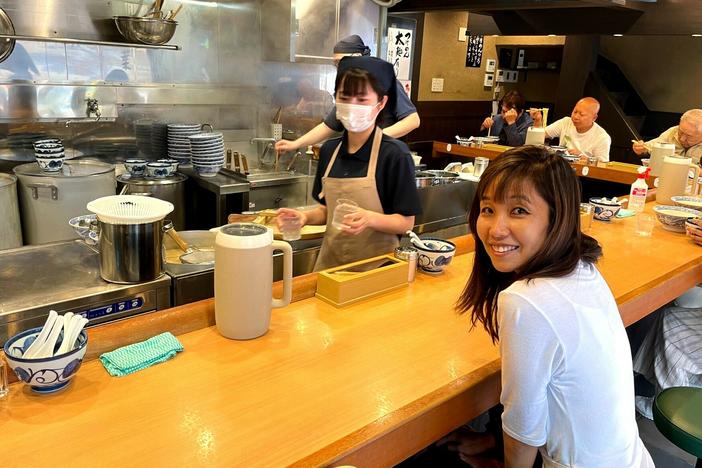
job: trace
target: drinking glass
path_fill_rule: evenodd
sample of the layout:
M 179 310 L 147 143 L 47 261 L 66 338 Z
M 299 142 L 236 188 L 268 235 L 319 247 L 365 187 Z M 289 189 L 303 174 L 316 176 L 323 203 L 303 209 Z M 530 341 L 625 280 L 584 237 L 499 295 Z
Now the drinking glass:
M 636 215 L 636 234 L 640 236 L 646 237 L 651 236 L 655 224 L 655 220 L 653 215 L 646 213 L 640 213 Z
M 344 198 L 338 200 L 333 215 L 332 226 L 340 231 L 345 226 L 343 221 L 345 215 L 350 214 L 357 212 L 360 208 L 358 204 L 354 201 L 349 199 L 342 199 Z
M 588 203 L 580 203 L 580 211 L 581 231 L 586 232 L 591 228 L 593 216 L 594 216 L 594 206 Z
M 489 163 L 489 159 L 484 157 L 476 157 L 474 163 L 475 167 L 474 168 L 474 176 L 479 177 L 480 177 L 487 167 Z
M 289 216 L 281 218 L 279 228 L 282 235 L 283 240 L 288 241 L 293 241 L 301 239 L 301 231 L 302 225 L 301 221 L 298 217 L 294 216 Z

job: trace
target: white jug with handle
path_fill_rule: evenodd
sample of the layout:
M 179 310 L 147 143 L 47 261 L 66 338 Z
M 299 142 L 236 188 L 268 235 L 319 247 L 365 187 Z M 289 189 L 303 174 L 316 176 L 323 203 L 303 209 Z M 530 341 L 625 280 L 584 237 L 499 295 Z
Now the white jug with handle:
M 545 129 L 541 127 L 529 127 L 527 130 L 526 140 L 525 141 L 525 145 L 543 145 L 545 141 Z
M 251 223 L 233 223 L 218 228 L 215 240 L 215 309 L 216 327 L 223 336 L 230 339 L 245 340 L 256 338 L 266 333 L 269 327 L 272 308 L 286 307 L 290 302 L 292 294 L 292 247 L 286 242 L 273 240 L 273 231 L 262 225 Z M 283 251 L 283 299 L 273 299 L 272 294 L 273 272 L 273 250 Z
M 690 172 L 693 172 L 692 187 L 689 195 L 696 195 L 699 187 L 698 179 L 700 171 L 700 167 L 692 162 L 692 158 L 683 158 L 671 156 L 663 157 L 656 193 L 656 203 L 665 205 L 674 204 L 670 197 L 685 195 L 687 194 L 687 190 Z
M 651 175 L 655 176 L 660 175 L 662 168 L 664 157 L 673 156 L 676 148 L 674 144 L 656 142 L 651 145 L 649 165 L 651 169 Z

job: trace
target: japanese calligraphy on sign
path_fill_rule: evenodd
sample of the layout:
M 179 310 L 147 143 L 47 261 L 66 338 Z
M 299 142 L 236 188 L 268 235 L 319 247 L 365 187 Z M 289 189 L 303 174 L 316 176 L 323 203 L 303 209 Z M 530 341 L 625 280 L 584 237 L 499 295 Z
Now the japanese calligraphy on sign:
M 469 35 L 467 43 L 468 41 L 466 60 L 466 67 L 480 68 L 482 59 L 483 51 L 483 35 Z
M 413 31 L 409 29 L 405 29 L 388 27 L 388 34 L 387 61 L 393 65 L 396 75 L 399 80 L 410 80 L 410 68 L 412 51 Z

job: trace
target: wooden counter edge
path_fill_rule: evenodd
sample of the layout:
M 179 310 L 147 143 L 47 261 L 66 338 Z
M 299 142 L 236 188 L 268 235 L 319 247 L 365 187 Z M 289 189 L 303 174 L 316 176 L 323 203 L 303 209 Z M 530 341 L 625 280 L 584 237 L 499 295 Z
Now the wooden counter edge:
M 418 452 L 433 442 L 499 403 L 500 385 L 500 360 L 498 359 L 485 365 L 478 371 L 469 376 L 458 379 L 422 397 L 327 446 L 291 465 L 295 467 L 338 465 L 365 466 L 391 466 Z

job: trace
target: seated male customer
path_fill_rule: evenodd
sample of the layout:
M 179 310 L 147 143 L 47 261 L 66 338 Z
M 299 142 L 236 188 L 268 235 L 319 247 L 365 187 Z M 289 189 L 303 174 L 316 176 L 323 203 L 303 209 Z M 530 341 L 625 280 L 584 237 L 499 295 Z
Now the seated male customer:
M 677 156 L 692 158 L 694 163 L 699 164 L 702 156 L 702 109 L 692 109 L 687 111 L 682 115 L 679 125 L 670 128 L 664 132 L 658 137 L 645 143 L 641 140 L 634 142 L 632 146 L 633 151 L 639 156 L 644 157 L 648 155 L 649 149 L 653 143 L 665 143 L 674 144 L 676 148 L 675 152 Z
M 481 131 L 490 129 L 490 134 L 499 137 L 499 144 L 510 146 L 519 146 L 524 145 L 528 128 L 534 123 L 530 115 L 524 111 L 525 100 L 523 95 L 519 91 L 513 90 L 505 94 L 500 101 L 500 113 L 493 118 L 489 117 L 485 118 L 481 127 Z
M 609 154 L 611 143 L 611 138 L 604 129 L 595 122 L 598 116 L 600 105 L 598 101 L 591 97 L 584 97 L 577 102 L 570 117 L 565 117 L 547 126 L 545 130 L 547 138 L 559 138 L 559 145 L 567 148 L 570 154 L 581 156 L 595 156 L 600 161 L 605 162 L 609 161 Z M 539 110 L 529 110 L 534 121 L 534 125 L 538 127 L 542 124 L 542 116 Z

